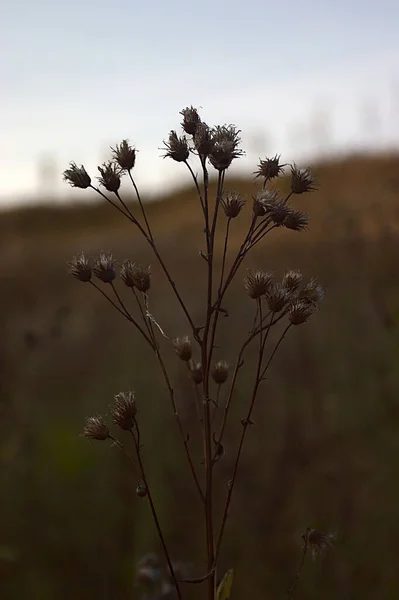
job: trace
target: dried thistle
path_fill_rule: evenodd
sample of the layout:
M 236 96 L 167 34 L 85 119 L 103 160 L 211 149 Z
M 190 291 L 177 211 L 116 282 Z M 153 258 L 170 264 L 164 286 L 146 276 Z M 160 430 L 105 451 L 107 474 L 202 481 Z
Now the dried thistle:
M 183 336 L 173 340 L 173 346 L 176 353 L 179 358 L 183 361 L 187 362 L 191 359 L 192 353 L 192 346 L 190 338 L 187 336 Z
M 289 291 L 280 283 L 276 283 L 269 288 L 266 293 L 266 298 L 269 309 L 274 313 L 278 313 L 285 307 L 289 300 L 291 295 Z
M 91 280 L 92 273 L 92 269 L 89 261 L 82 252 L 81 254 L 72 258 L 72 260 L 67 263 L 69 268 L 69 272 L 77 279 L 82 282 L 87 282 Z
M 263 190 L 254 197 L 253 211 L 256 216 L 269 216 L 276 225 L 282 225 L 288 214 L 290 209 L 285 200 L 280 197 L 277 191 L 273 190 Z
M 311 278 L 305 286 L 298 295 L 299 299 L 302 299 L 310 303 L 319 304 L 324 298 L 324 290 L 320 283 L 318 282 L 316 278 Z
M 304 300 L 296 299 L 291 304 L 289 308 L 289 320 L 291 324 L 295 325 L 299 325 L 307 321 L 310 316 L 314 313 L 316 309 L 316 305 L 308 302 Z
M 296 291 L 299 287 L 303 279 L 303 275 L 300 271 L 294 270 L 288 270 L 284 275 L 282 279 L 282 286 L 286 288 L 288 291 L 292 292 Z
M 106 190 L 110 192 L 117 193 L 120 187 L 121 181 L 121 169 L 119 165 L 112 161 L 107 162 L 102 164 L 102 166 L 98 166 L 98 171 L 100 172 L 100 176 L 98 179 L 100 183 Z
M 187 107 L 180 112 L 183 117 L 183 122 L 181 123 L 182 127 L 187 134 L 194 136 L 197 130 L 198 125 L 201 121 L 197 109 L 192 107 Z
M 203 380 L 203 373 L 202 364 L 199 362 L 195 362 L 190 359 L 188 362 L 189 372 L 190 370 L 190 376 L 193 382 L 197 385 L 199 385 Z
M 336 538 L 335 534 L 327 533 L 315 530 L 316 529 L 309 529 L 307 534 L 303 535 L 302 537 L 309 548 L 311 550 L 313 559 L 315 559 L 325 553 L 325 551 L 332 547 L 333 543 Z
M 135 263 L 129 260 L 125 260 L 122 266 L 120 273 L 121 278 L 127 287 L 134 288 L 138 289 L 140 292 L 147 293 L 150 288 L 151 282 L 151 268 L 142 266 Z
M 132 430 L 135 422 L 135 417 L 137 413 L 137 408 L 135 399 L 135 395 L 133 391 L 129 391 L 127 392 L 120 392 L 114 396 L 114 403 L 111 412 L 114 423 L 124 430 Z
M 115 148 L 111 148 L 113 156 L 116 162 L 122 170 L 130 171 L 134 167 L 136 158 L 136 149 L 128 144 L 128 140 L 124 139 L 119 146 L 117 144 Z
M 83 431 L 82 435 L 90 439 L 100 440 L 102 441 L 110 438 L 109 430 L 102 416 L 94 416 L 87 418 Z
M 226 194 L 225 198 L 222 198 L 221 203 L 223 209 L 226 216 L 227 217 L 232 219 L 237 217 L 240 213 L 246 202 L 244 198 L 237 192 L 230 192 Z
M 85 189 L 91 186 L 91 179 L 82 164 L 79 168 L 75 162 L 70 162 L 70 167 L 63 172 L 63 179 L 73 187 Z
M 189 150 L 187 140 L 185 136 L 178 137 L 176 131 L 172 130 L 169 135 L 168 142 L 163 142 L 166 148 L 166 153 L 164 154 L 164 158 L 169 157 L 178 162 L 184 162 L 188 160 L 189 154 Z
M 213 140 L 212 132 L 207 124 L 201 121 L 197 125 L 197 127 L 193 138 L 194 146 L 201 158 L 206 158 L 212 150 L 214 141 Z
M 292 193 L 296 194 L 300 194 L 316 190 L 317 188 L 315 184 L 315 178 L 313 177 L 309 168 L 305 169 L 299 169 L 295 164 L 291 166 L 291 189 Z
M 280 155 L 276 155 L 272 158 L 267 158 L 264 160 L 260 160 L 258 168 L 254 173 L 256 178 L 261 177 L 265 178 L 264 185 L 266 185 L 267 181 L 274 178 L 278 177 L 282 173 L 284 168 L 287 164 L 280 164 Z
M 302 212 L 298 210 L 290 209 L 292 208 L 287 207 L 286 215 L 282 223 L 283 226 L 289 229 L 296 231 L 302 231 L 306 229 L 308 224 L 308 218 L 307 214 Z
M 229 366 L 227 362 L 223 360 L 220 360 L 215 363 L 211 371 L 211 375 L 215 383 L 219 385 L 223 384 L 228 378 Z
M 238 148 L 241 138 L 239 137 L 240 131 L 233 125 L 224 126 L 218 126 L 212 130 L 212 147 L 209 153 L 209 160 L 216 170 L 221 171 L 228 169 L 234 159 L 239 157 L 243 154 L 242 150 Z
M 101 280 L 104 283 L 111 283 L 114 281 L 116 274 L 114 263 L 115 262 L 111 253 L 107 253 L 101 252 L 99 256 L 95 260 L 93 271 L 97 278 Z
M 268 290 L 271 283 L 272 277 L 272 273 L 261 270 L 254 271 L 250 270 L 247 275 L 244 279 L 244 283 L 246 291 L 250 298 L 255 299 L 259 298 L 264 295 L 265 295 Z

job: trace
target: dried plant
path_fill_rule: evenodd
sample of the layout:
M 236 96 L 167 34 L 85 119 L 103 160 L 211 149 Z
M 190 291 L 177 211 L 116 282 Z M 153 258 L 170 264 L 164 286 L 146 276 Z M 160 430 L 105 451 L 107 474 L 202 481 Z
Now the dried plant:
M 151 268 L 125 259 L 118 277 L 113 256 L 105 252 L 89 261 L 82 253 L 69 263 L 70 272 L 77 280 L 90 284 L 138 331 L 154 353 L 165 383 L 191 475 L 204 511 L 204 526 L 206 535 L 207 572 L 194 579 L 183 578 L 174 564 L 158 518 L 149 483 L 142 450 L 139 416 L 140 401 L 132 391 L 118 392 L 111 408 L 112 423 L 130 435 L 134 456 L 130 454 L 128 446 L 111 434 L 103 418 L 99 416 L 89 417 L 82 434 L 90 439 L 103 440 L 109 439 L 133 461 L 137 476 L 137 495 L 148 500 L 164 553 L 171 584 L 177 598 L 182 599 L 181 583 L 207 583 L 207 600 L 215 600 L 216 572 L 244 443 L 248 430 L 253 423 L 253 413 L 260 388 L 265 380 L 271 363 L 281 344 L 293 327 L 305 323 L 317 310 L 324 292 L 315 278 L 304 282 L 301 272 L 288 270 L 281 279 L 266 270 L 248 270 L 242 289 L 253 303 L 253 328 L 239 346 L 235 364 L 230 367 L 226 360 L 214 358 L 220 315 L 228 316 L 225 306 L 226 298 L 244 260 L 263 239 L 275 229 L 280 227 L 302 232 L 307 226 L 308 216 L 291 205 L 295 195 L 316 190 L 315 181 L 309 169 L 301 170 L 295 165 L 290 166 L 290 192 L 284 197 L 269 185 L 284 174 L 285 164 L 281 164 L 279 155 L 261 160 L 254 174 L 263 180 L 261 189 L 253 196 L 252 208 L 246 232 L 237 251 L 229 246 L 232 221 L 245 214 L 246 199 L 236 192 L 225 190 L 225 177 L 230 165 L 244 153 L 240 148 L 240 131 L 233 125 L 210 127 L 202 121 L 196 108 L 188 107 L 181 111 L 183 132 L 180 137 L 173 129 L 166 140 L 164 157 L 184 164 L 193 180 L 203 224 L 205 250 L 201 254 L 207 274 L 203 322 L 195 322 L 166 262 L 160 253 L 132 172 L 136 164 L 137 150 L 124 140 L 112 150 L 112 159 L 99 167 L 99 183 L 105 190 L 95 187 L 84 167 L 73 162 L 64 173 L 64 179 L 74 187 L 93 190 L 106 200 L 138 229 L 165 275 L 186 319 L 187 331 L 184 336 L 169 338 L 150 310 L 151 284 Z M 214 475 L 217 462 L 224 457 L 224 440 L 243 358 L 248 346 L 256 344 L 257 350 L 254 376 L 247 401 L 247 408 L 238 437 L 233 469 L 226 486 L 226 495 L 222 515 L 215 515 L 214 488 Z M 194 400 L 198 413 L 198 427 L 203 443 L 203 456 L 199 464 L 195 464 L 189 437 L 184 428 L 175 399 L 175 388 L 165 362 L 161 338 L 167 341 L 173 354 L 187 366 L 188 375 L 192 379 Z M 309 547 L 314 554 L 330 545 L 330 537 L 309 528 L 306 533 L 304 557 Z M 120 194 L 121 179 L 127 176 L 137 197 L 139 211 L 129 207 Z M 211 198 L 209 180 L 209 167 L 214 167 L 217 174 L 216 195 Z M 132 293 L 132 308 L 116 285 L 118 278 Z M 224 231 L 221 254 L 217 257 L 217 227 L 221 220 Z M 197 157 L 201 175 L 196 174 L 188 160 Z M 270 342 L 272 329 L 280 330 L 274 342 Z M 221 415 L 219 426 L 215 432 L 215 414 Z M 299 575 L 288 595 L 293 596 Z

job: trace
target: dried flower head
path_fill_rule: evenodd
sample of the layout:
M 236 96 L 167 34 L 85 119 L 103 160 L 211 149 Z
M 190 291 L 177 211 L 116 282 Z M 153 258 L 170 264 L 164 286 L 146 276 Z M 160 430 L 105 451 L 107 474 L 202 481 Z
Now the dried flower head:
M 254 271 L 250 270 L 247 275 L 244 279 L 245 288 L 250 298 L 255 299 L 259 298 L 267 293 L 270 286 L 272 278 L 272 274 L 270 272 L 266 272 L 262 270 L 258 270 Z
M 309 281 L 300 292 L 298 296 L 299 298 L 311 303 L 318 305 L 324 298 L 324 290 L 320 283 L 318 282 L 316 278 L 311 278 Z
M 224 198 L 222 198 L 221 203 L 223 209 L 226 216 L 231 219 L 237 217 L 240 213 L 245 204 L 245 199 L 241 197 L 241 195 L 237 192 L 228 192 Z
M 91 186 L 91 179 L 82 164 L 79 168 L 75 162 L 70 162 L 70 167 L 63 172 L 63 177 L 64 181 L 68 182 L 72 187 L 76 187 L 78 188 L 85 189 Z
M 198 125 L 201 121 L 197 109 L 192 107 L 187 107 L 183 109 L 180 113 L 183 117 L 183 122 L 181 123 L 182 127 L 187 134 L 194 136 L 196 132 Z
M 285 307 L 288 302 L 291 294 L 281 283 L 277 283 L 270 286 L 266 294 L 267 303 L 269 308 L 273 313 L 277 313 L 281 311 Z
M 178 137 L 176 131 L 172 130 L 169 135 L 168 142 L 163 142 L 166 148 L 166 153 L 164 154 L 164 158 L 169 157 L 178 162 L 184 162 L 188 160 L 189 154 L 189 150 L 187 141 L 186 136 Z
M 127 392 L 120 392 L 114 396 L 114 403 L 111 410 L 114 423 L 124 430 L 131 430 L 134 426 L 137 410 L 134 391 L 129 391 Z
M 299 325 L 307 321 L 310 316 L 314 313 L 316 309 L 316 305 L 305 300 L 295 299 L 291 304 L 289 308 L 289 320 L 291 324 L 295 325 Z
M 272 158 L 267 158 L 264 160 L 260 160 L 258 168 L 254 173 L 256 177 L 262 177 L 265 179 L 264 184 L 266 186 L 267 181 L 274 178 L 279 176 L 283 171 L 285 164 L 280 164 L 280 155 L 276 155 Z
M 191 359 L 192 353 L 192 346 L 190 338 L 187 336 L 182 336 L 184 337 L 179 337 L 173 340 L 173 346 L 176 353 L 179 358 L 187 363 Z
M 100 172 L 100 176 L 98 179 L 100 183 L 106 190 L 110 192 L 117 193 L 120 187 L 121 181 L 121 169 L 119 165 L 112 161 L 107 162 L 102 164 L 102 166 L 98 166 L 98 171 Z
M 292 193 L 297 194 L 301 194 L 307 192 L 316 190 L 317 188 L 315 184 L 315 178 L 313 177 L 309 168 L 305 169 L 299 169 L 295 164 L 291 166 L 291 189 Z
M 139 483 L 136 488 L 136 495 L 141 498 L 146 497 L 147 494 L 147 490 L 144 484 L 140 483 Z
M 254 199 L 253 210 L 255 215 L 260 216 L 269 216 L 271 220 L 277 225 L 282 225 L 288 214 L 290 209 L 285 200 L 283 200 L 275 190 L 264 190 L 257 194 Z
M 302 537 L 304 540 L 307 547 L 311 550 L 313 559 L 315 559 L 319 556 L 323 555 L 325 551 L 332 547 L 333 543 L 336 538 L 335 534 L 327 533 L 315 530 L 316 529 L 309 529 Z
M 87 282 L 91 280 L 92 270 L 89 260 L 81 252 L 81 254 L 72 258 L 72 260 L 67 263 L 69 268 L 69 272 L 77 279 L 82 282 Z
M 211 151 L 213 147 L 213 137 L 212 132 L 207 124 L 201 121 L 197 125 L 197 127 L 193 138 L 194 146 L 200 157 L 204 158 L 208 156 Z
M 136 149 L 128 144 L 128 140 L 124 139 L 120 145 L 116 145 L 115 149 L 111 148 L 113 156 L 116 162 L 122 170 L 130 171 L 134 167 L 136 158 Z
M 93 269 L 94 274 L 104 283 L 111 283 L 115 279 L 116 273 L 114 263 L 115 262 L 111 253 L 107 253 L 101 252 L 99 257 L 95 258 L 95 263 Z
M 121 278 L 127 287 L 135 288 L 139 290 L 140 292 L 147 293 L 150 288 L 151 282 L 151 268 L 142 266 L 135 263 L 129 260 L 125 260 L 122 266 L 120 273 Z
M 282 279 L 282 284 L 288 291 L 292 292 L 296 291 L 299 287 L 303 279 L 303 275 L 300 271 L 296 270 L 288 270 L 284 275 Z
M 223 360 L 220 360 L 215 363 L 211 371 L 211 375 L 215 383 L 219 385 L 223 384 L 228 378 L 229 366 L 227 362 Z
M 209 159 L 214 168 L 219 171 L 226 170 L 231 164 L 234 159 L 239 157 L 243 154 L 242 150 L 238 148 L 241 138 L 239 137 L 240 131 L 233 125 L 218 126 L 212 130 L 212 147 L 209 153 Z
M 287 228 L 296 231 L 302 231 L 306 229 L 308 224 L 308 218 L 307 214 L 302 212 L 298 210 L 290 209 L 292 208 L 287 207 L 287 213 L 283 222 L 282 225 Z
M 197 385 L 203 382 L 203 373 L 202 364 L 199 362 L 192 361 L 191 358 L 189 362 L 188 360 L 188 365 L 190 373 L 190 376 L 193 382 Z
M 110 436 L 109 430 L 102 416 L 93 416 L 88 418 L 87 419 L 83 431 L 82 435 L 90 439 L 101 440 L 107 440 Z

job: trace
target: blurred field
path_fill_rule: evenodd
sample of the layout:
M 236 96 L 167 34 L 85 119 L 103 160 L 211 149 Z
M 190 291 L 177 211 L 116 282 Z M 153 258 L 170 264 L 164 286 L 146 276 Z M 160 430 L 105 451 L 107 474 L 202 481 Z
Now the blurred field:
M 66 273 L 66 262 L 73 254 L 111 250 L 119 261 L 128 258 L 153 265 L 151 311 L 170 336 L 189 333 L 165 279 L 136 231 L 109 205 L 75 205 L 71 208 L 29 208 L 0 215 L 1 277 L 0 322 L 0 598 L 6 600 L 133 599 L 134 564 L 144 553 L 159 548 L 146 501 L 135 497 L 136 482 L 124 457 L 106 443 L 89 442 L 79 437 L 86 415 L 106 412 L 115 392 L 131 388 L 137 392 L 144 442 L 144 455 L 162 521 L 176 558 L 193 562 L 198 574 L 205 572 L 202 516 L 180 447 L 177 430 L 157 365 L 137 335 L 94 289 L 78 282 Z M 248 437 L 223 551 L 222 568 L 235 567 L 234 599 L 242 597 L 251 589 L 251 600 L 283 597 L 300 559 L 301 535 L 308 525 L 337 533 L 337 547 L 321 562 L 308 562 L 296 599 L 393 599 L 399 596 L 397 545 L 399 537 L 399 280 L 399 156 L 377 157 L 354 157 L 315 167 L 321 191 L 295 200 L 297 207 L 310 213 L 310 232 L 298 234 L 285 230 L 269 236 L 243 267 L 262 267 L 282 273 L 285 268 L 298 268 L 321 279 L 328 292 L 320 312 L 285 341 L 259 397 L 254 425 Z M 198 256 L 203 244 L 197 203 L 191 191 L 184 190 L 148 208 L 159 245 L 197 323 L 201 323 L 205 262 Z M 251 322 L 253 306 L 245 295 L 240 275 L 226 303 L 231 317 L 221 320 L 218 356 L 231 362 Z M 223 499 L 235 455 L 235 436 L 246 404 L 252 371 L 249 351 L 240 379 L 226 445 L 226 456 L 217 466 L 219 504 Z M 169 351 L 168 360 L 187 429 L 195 427 L 191 385 L 183 368 Z M 233 245 L 239 244 L 249 217 L 250 206 L 233 225 Z M 241 190 L 250 199 L 253 183 L 228 177 L 225 188 Z

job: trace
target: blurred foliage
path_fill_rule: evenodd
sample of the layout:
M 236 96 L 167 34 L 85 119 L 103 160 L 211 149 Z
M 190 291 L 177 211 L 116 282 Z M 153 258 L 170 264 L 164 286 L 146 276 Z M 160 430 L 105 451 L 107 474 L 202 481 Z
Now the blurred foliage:
M 192 562 L 201 575 L 205 568 L 205 546 L 202 513 L 186 465 L 169 402 L 155 360 L 133 330 L 91 287 L 77 282 L 66 273 L 66 260 L 82 250 L 89 255 L 110 249 L 120 262 L 126 257 L 153 266 L 153 285 L 150 295 L 151 311 L 170 336 L 189 333 L 164 277 L 137 233 L 108 205 L 74 205 L 68 208 L 25 208 L 1 215 L 0 378 L 0 597 L 5 600 L 133 599 L 134 565 L 143 553 L 160 550 L 146 501 L 135 496 L 137 482 L 124 456 L 106 442 L 89 442 L 79 437 L 86 415 L 106 413 L 116 391 L 136 389 L 144 445 L 143 452 L 160 517 L 175 559 Z M 398 252 L 399 202 L 398 156 L 355 157 L 315 167 L 321 191 L 294 202 L 309 213 L 311 230 L 304 235 L 285 231 L 271 235 L 243 266 L 271 268 L 282 274 L 289 267 L 320 278 L 328 291 L 321 312 L 287 338 L 262 389 L 241 466 L 218 572 L 234 567 L 234 598 L 250 593 L 252 599 L 283 597 L 300 561 L 301 535 L 308 525 L 337 533 L 336 547 L 323 560 L 307 563 L 296 597 L 311 600 L 396 598 L 399 592 L 396 546 L 399 535 L 399 407 L 398 403 L 399 315 Z M 149 215 L 162 251 L 197 323 L 202 319 L 204 264 L 199 255 L 202 245 L 198 206 L 191 191 L 183 190 L 160 202 L 149 204 Z M 230 317 L 221 320 L 217 357 L 233 363 L 238 348 L 253 319 L 253 306 L 243 292 L 242 271 L 226 302 Z M 223 459 L 216 466 L 217 511 L 221 508 L 235 456 L 236 436 L 244 412 L 253 369 L 249 350 L 240 376 Z M 181 364 L 170 351 L 168 359 L 185 425 L 192 433 L 196 426 L 191 384 Z M 253 183 L 226 177 L 226 188 L 242 191 L 250 198 Z M 233 225 L 233 245 L 240 243 L 251 206 Z M 199 440 L 191 433 L 196 462 L 201 461 Z M 201 597 L 201 585 L 185 588 L 189 597 Z

